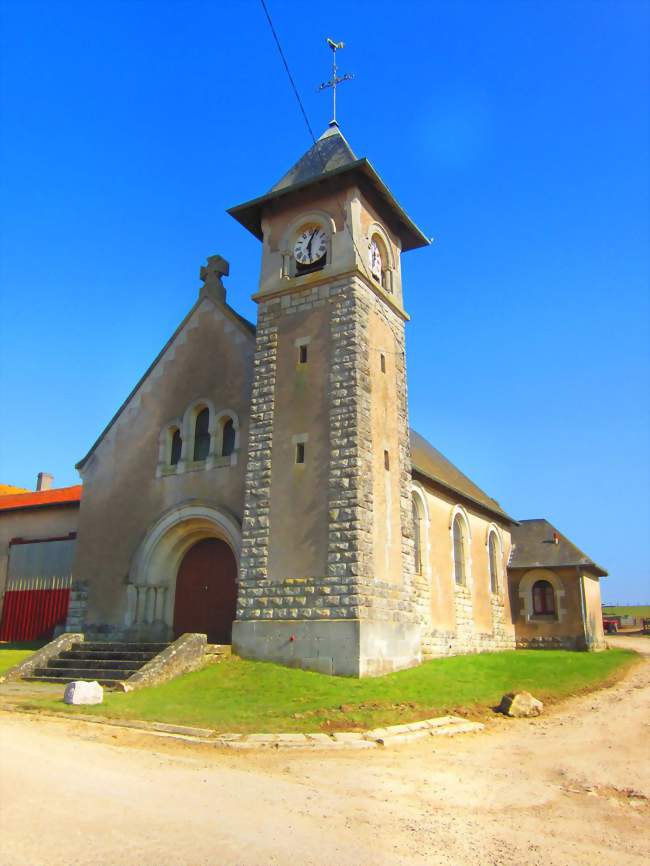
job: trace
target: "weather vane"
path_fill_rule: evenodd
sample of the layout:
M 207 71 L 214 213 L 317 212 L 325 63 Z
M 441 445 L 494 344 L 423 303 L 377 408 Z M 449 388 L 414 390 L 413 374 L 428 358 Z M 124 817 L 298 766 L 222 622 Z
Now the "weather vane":
M 318 92 L 331 87 L 333 91 L 333 117 L 330 125 L 337 125 L 336 114 L 336 89 L 338 85 L 345 81 L 353 79 L 354 75 L 349 72 L 341 76 L 337 76 L 338 68 L 336 62 L 336 54 L 337 50 L 344 48 L 344 42 L 335 43 L 332 39 L 327 38 L 327 42 L 333 53 L 333 68 L 331 80 L 319 85 Z

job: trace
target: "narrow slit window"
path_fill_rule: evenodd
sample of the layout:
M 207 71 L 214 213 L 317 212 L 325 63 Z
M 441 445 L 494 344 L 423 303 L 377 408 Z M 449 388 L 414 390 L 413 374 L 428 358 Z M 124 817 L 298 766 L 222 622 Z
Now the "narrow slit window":
M 308 348 L 307 344 L 303 344 L 299 346 L 299 364 L 306 364 L 308 359 Z
M 492 593 L 497 593 L 498 589 L 498 557 L 497 538 L 495 532 L 491 532 L 489 536 L 488 552 L 489 562 L 490 588 Z
M 210 417 L 208 408 L 203 408 L 196 417 L 195 424 L 194 449 L 193 457 L 194 461 L 201 461 L 206 459 L 210 450 L 210 430 L 209 432 Z
M 226 457 L 231 456 L 235 449 L 235 430 L 232 418 L 228 418 L 223 425 L 222 434 L 222 445 L 221 456 Z
M 382 373 L 386 373 L 386 358 L 385 356 L 382 352 L 380 355 L 380 368 Z
M 176 466 L 180 460 L 182 447 L 182 439 L 180 431 L 177 427 L 173 432 L 171 440 L 170 457 L 170 466 Z
M 457 514 L 454 519 L 453 524 L 453 539 L 454 571 L 456 584 L 462 586 L 466 584 L 465 539 L 465 525 L 461 517 Z
M 420 507 L 416 497 L 412 497 L 412 507 L 414 530 L 414 548 L 415 570 L 416 574 L 422 574 L 422 517 Z
M 390 462 L 389 453 L 386 449 L 384 452 L 384 466 L 386 470 L 390 470 Z
M 296 443 L 296 464 L 305 464 L 305 443 Z

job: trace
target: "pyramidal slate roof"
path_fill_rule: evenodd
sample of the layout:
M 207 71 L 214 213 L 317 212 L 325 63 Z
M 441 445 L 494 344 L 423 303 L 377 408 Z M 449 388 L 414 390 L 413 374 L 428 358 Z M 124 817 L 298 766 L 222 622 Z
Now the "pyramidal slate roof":
M 367 158 L 357 158 L 337 124 L 331 123 L 324 133 L 278 182 L 265 194 L 228 209 L 228 213 L 256 237 L 262 241 L 262 212 L 264 208 L 296 195 L 318 183 L 328 183 L 333 191 L 355 180 L 372 199 L 376 207 L 390 220 L 401 239 L 403 251 L 426 246 L 431 242 L 399 204 Z
M 439 451 L 417 432 L 411 429 L 410 434 L 411 458 L 413 471 L 438 484 L 460 495 L 464 498 L 512 524 L 516 522 L 501 507 L 497 501 L 490 497 L 464 474 Z
M 316 179 L 324 174 L 357 162 L 357 158 L 336 123 L 332 123 L 316 142 L 270 190 L 272 192 L 283 190 L 298 184 L 302 184 Z
M 512 528 L 512 539 L 513 545 L 509 564 L 509 568 L 521 568 L 577 566 L 590 570 L 598 576 L 607 576 L 607 572 L 596 563 L 545 519 L 521 520 L 518 525 Z M 559 541 L 554 542 L 554 533 Z

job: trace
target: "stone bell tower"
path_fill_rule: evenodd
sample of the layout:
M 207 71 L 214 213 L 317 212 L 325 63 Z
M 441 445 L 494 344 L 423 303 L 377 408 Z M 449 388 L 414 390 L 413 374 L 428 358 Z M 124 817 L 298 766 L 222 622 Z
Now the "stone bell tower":
M 257 301 L 258 317 L 237 619 L 233 631 L 233 646 L 239 654 L 331 673 L 357 676 L 379 674 L 420 662 L 420 628 L 414 564 L 404 337 L 405 312 L 403 307 L 400 253 L 428 244 L 366 159 L 357 159 L 335 122 L 319 140 L 268 193 L 228 212 L 262 241 L 262 267 Z

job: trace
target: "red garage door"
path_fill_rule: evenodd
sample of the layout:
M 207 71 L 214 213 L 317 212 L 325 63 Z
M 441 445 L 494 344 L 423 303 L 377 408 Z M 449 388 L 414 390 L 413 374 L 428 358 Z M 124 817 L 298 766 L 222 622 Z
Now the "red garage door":
M 29 641 L 51 638 L 57 625 L 65 625 L 70 597 L 71 577 L 54 578 L 15 578 L 8 581 L 3 601 L 2 616 L 0 623 L 0 641 Z

